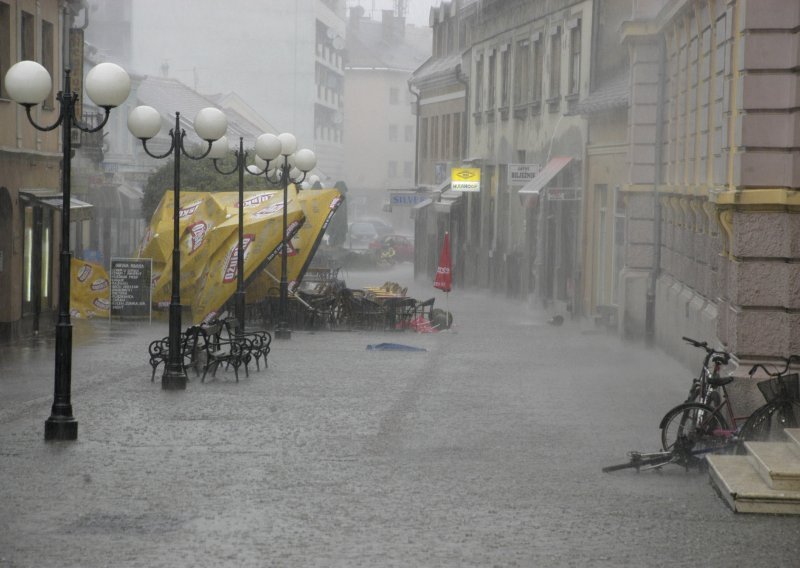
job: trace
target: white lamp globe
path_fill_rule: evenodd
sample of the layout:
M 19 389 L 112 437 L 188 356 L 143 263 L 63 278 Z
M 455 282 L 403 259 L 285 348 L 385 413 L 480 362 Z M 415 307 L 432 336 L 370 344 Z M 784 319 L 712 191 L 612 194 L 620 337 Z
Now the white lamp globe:
M 227 129 L 227 119 L 224 113 L 219 109 L 212 107 L 206 107 L 198 112 L 194 121 L 194 128 L 199 137 L 207 141 L 212 141 L 217 140 L 223 136 Z
M 307 172 L 313 169 L 316 165 L 316 157 L 313 151 L 309 149 L 301 149 L 295 153 L 295 166 L 303 172 Z
M 281 133 L 278 137 L 281 143 L 282 148 L 280 153 L 286 156 L 294 153 L 296 149 L 297 145 L 296 137 L 290 133 Z
M 264 171 L 259 169 L 256 165 L 251 164 L 246 167 L 247 171 L 252 175 L 260 175 L 264 174 Z
M 107 109 L 121 105 L 128 98 L 131 88 L 131 82 L 128 73 L 118 65 L 106 62 L 98 64 L 90 70 L 86 77 L 85 86 L 86 93 L 93 102 L 99 106 Z
M 52 89 L 52 80 L 47 70 L 37 62 L 27 60 L 18 62 L 9 68 L 5 76 L 5 87 L 8 94 L 11 99 L 23 105 L 34 105 L 43 102 Z
M 301 172 L 298 168 L 294 167 L 292 167 L 289 173 L 290 179 L 298 179 L 303 176 L 303 172 Z
M 281 153 L 282 146 L 280 141 L 277 136 L 266 132 L 258 137 L 255 144 L 255 150 L 257 155 L 264 160 L 271 161 L 278 157 Z
M 308 182 L 312 187 L 318 183 L 322 182 L 321 181 L 318 175 L 314 174 L 308 178 Z
M 127 122 L 129 131 L 137 138 L 143 140 L 147 140 L 157 135 L 161 127 L 162 120 L 160 114 L 157 110 L 149 106 L 143 105 L 135 107 L 130 113 Z
M 227 157 L 230 153 L 230 149 L 228 140 L 226 136 L 222 136 L 222 137 L 212 143 L 212 146 L 210 151 L 208 157 L 212 159 L 223 159 Z
M 266 160 L 257 155 L 256 155 L 254 159 L 254 165 L 258 172 L 262 173 L 267 170 L 268 165 Z

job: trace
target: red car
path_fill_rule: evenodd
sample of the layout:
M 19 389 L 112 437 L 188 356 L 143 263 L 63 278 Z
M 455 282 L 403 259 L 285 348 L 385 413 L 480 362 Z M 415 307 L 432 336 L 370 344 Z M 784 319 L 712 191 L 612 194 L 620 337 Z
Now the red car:
M 369 249 L 375 252 L 379 259 L 392 263 L 401 262 L 413 262 L 414 256 L 414 244 L 412 239 L 406 236 L 400 235 L 387 235 L 371 241 Z

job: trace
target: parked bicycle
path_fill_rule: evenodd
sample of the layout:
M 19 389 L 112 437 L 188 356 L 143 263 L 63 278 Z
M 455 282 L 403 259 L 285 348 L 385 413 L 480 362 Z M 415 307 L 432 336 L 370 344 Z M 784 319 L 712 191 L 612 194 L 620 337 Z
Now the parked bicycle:
M 719 350 L 709 347 L 707 342 L 701 342 L 685 336 L 681 338 L 686 342 L 695 347 L 705 350 L 706 354 L 703 360 L 699 376 L 693 379 L 688 396 L 685 402 L 700 402 L 706 404 L 710 402 L 708 398 L 710 385 L 719 382 L 723 366 L 728 365 L 732 360 L 732 355 L 724 350 Z
M 748 373 L 751 379 L 760 368 L 771 378 L 756 384 L 767 402 L 747 418 L 736 417 L 726 386 L 734 380 L 733 376 L 721 377 L 713 371 L 713 354 L 704 346 L 707 352 L 703 370 L 708 368 L 707 363 L 712 361 L 712 372 L 706 379 L 707 389 L 703 399 L 706 403 L 696 401 L 700 388 L 693 383 L 693 390 L 690 394 L 692 401 L 676 406 L 665 415 L 660 424 L 662 451 L 647 453 L 629 451 L 629 462 L 603 468 L 607 472 L 628 468 L 643 469 L 658 469 L 669 464 L 678 464 L 687 468 L 705 463 L 703 458 L 707 453 L 724 451 L 741 452 L 745 441 L 767 440 L 786 428 L 797 427 L 800 422 L 800 389 L 798 383 L 798 374 L 789 372 L 790 365 L 796 361 L 800 362 L 800 354 L 782 359 L 783 366 L 755 364 Z M 692 396 L 697 391 L 697 397 Z

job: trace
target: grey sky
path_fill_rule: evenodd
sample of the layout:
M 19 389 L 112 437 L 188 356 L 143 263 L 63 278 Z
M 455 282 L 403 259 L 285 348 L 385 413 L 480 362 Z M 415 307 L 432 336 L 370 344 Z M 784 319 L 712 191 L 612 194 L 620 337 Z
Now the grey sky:
M 442 0 L 406 0 L 407 10 L 407 21 L 418 26 L 427 26 L 430 7 L 433 5 L 439 5 Z M 380 12 L 384 9 L 393 9 L 397 0 L 347 0 L 347 7 L 360 5 L 364 7 L 367 15 L 374 11 L 372 18 L 380 21 Z

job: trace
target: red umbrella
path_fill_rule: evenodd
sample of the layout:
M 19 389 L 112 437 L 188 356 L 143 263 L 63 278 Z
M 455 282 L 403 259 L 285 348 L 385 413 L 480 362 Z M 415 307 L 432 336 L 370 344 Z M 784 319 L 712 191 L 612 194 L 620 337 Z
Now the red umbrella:
M 452 287 L 451 261 L 450 248 L 449 233 L 445 232 L 443 244 L 435 277 L 434 287 L 445 292 L 451 291 Z

